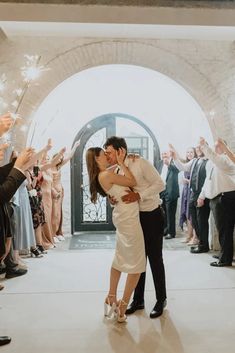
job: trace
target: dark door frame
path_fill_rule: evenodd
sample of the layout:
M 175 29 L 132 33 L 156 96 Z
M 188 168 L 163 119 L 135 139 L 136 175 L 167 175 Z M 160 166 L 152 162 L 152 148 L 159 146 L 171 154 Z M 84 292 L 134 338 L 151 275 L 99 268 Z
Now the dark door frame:
M 73 146 L 76 141 L 80 140 L 80 145 L 72 159 L 70 164 L 71 172 L 71 228 L 72 234 L 80 231 L 84 231 L 84 227 L 82 224 L 82 216 L 81 212 L 82 208 L 82 192 L 80 192 L 81 188 L 82 168 L 82 163 L 77 163 L 77 161 L 82 161 L 85 145 L 89 138 L 97 131 L 103 128 L 106 128 L 107 137 L 112 136 L 116 134 L 116 118 L 124 118 L 135 122 L 146 130 L 152 139 L 153 143 L 153 164 L 159 171 L 160 165 L 160 150 L 156 138 L 150 129 L 142 121 L 131 115 L 120 113 L 111 113 L 96 117 L 85 124 L 81 130 L 77 134 L 73 142 Z M 114 229 L 111 219 L 111 211 L 108 204 L 107 213 L 107 224 L 102 224 L 102 231 Z M 98 223 L 93 223 L 86 226 L 86 231 L 97 231 Z M 75 195 L 75 190 L 79 190 L 78 195 Z M 79 197 L 79 202 L 76 201 Z

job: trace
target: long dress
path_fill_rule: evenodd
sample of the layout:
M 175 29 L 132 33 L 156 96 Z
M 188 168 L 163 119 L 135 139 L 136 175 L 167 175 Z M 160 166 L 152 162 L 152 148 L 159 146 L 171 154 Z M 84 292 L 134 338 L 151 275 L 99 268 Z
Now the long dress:
M 27 188 L 27 180 L 25 180 L 18 189 L 13 197 L 12 202 L 14 209 L 14 220 L 15 224 L 14 231 L 14 240 L 13 242 L 15 250 L 24 250 L 36 245 L 35 241 L 35 237 L 33 225 L 32 216 L 29 198 Z
M 53 236 L 51 220 L 52 220 L 52 173 L 50 169 L 47 170 L 42 172 L 43 176 L 43 181 L 41 185 L 43 203 L 44 207 L 45 219 L 46 223 L 43 224 L 42 229 L 42 236 L 43 246 L 46 248 L 51 247 L 49 246 L 53 244 Z
M 52 226 L 53 236 L 59 235 L 63 235 L 62 228 L 62 223 L 63 219 L 62 206 L 64 193 L 63 192 L 63 187 L 61 183 L 61 171 L 60 169 L 56 171 L 53 171 L 53 177 L 52 188 L 53 188 L 58 192 L 60 192 L 60 197 L 57 199 L 53 198 L 52 201 Z
M 45 222 L 45 218 L 43 202 L 42 197 L 41 185 L 43 181 L 43 177 L 41 172 L 39 170 L 39 173 L 37 177 L 37 180 L 35 188 L 37 196 L 29 196 L 30 203 L 33 221 L 33 225 L 34 229 L 37 229 L 39 226 L 44 224 Z M 30 177 L 33 183 L 33 176 L 30 172 Z
M 189 183 L 185 183 L 182 190 L 181 202 L 180 217 L 179 224 L 182 230 L 185 222 L 190 218 L 189 213 L 189 208 L 190 190 Z M 189 180 L 190 178 L 190 172 L 185 171 L 184 174 L 184 178 Z
M 118 201 L 113 210 L 112 219 L 116 229 L 116 247 L 114 259 L 112 265 L 112 267 L 122 272 L 133 274 L 145 272 L 146 266 L 146 262 L 144 241 L 144 237 L 139 218 L 139 206 L 137 201 L 129 204 L 122 203 L 121 197 L 126 194 L 127 187 L 121 186 L 114 184 L 108 192 L 109 195 L 114 197 Z

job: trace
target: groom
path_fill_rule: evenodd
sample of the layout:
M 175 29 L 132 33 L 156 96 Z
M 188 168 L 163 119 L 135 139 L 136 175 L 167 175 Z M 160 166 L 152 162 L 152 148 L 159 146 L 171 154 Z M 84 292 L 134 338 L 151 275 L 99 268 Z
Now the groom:
M 164 220 L 162 210 L 160 206 L 160 200 L 159 193 L 164 190 L 165 185 L 156 169 L 146 159 L 140 158 L 135 160 L 129 159 L 126 161 L 137 182 L 137 184 L 133 191 L 128 190 L 126 195 L 122 197 L 123 202 L 128 203 L 138 201 L 140 209 L 140 220 L 144 236 L 146 257 L 148 257 L 153 278 L 156 296 L 156 303 L 150 314 L 150 318 L 155 318 L 161 316 L 166 305 L 166 297 L 165 274 L 162 252 L 163 237 L 164 229 Z M 127 145 L 125 139 L 120 137 L 113 136 L 108 138 L 104 146 L 108 162 L 112 165 L 117 164 L 116 151 L 120 148 L 124 148 L 127 152 Z M 134 293 L 133 301 L 127 309 L 126 314 L 132 314 L 137 310 L 144 309 L 144 293 L 146 273 L 144 271 L 141 275 Z

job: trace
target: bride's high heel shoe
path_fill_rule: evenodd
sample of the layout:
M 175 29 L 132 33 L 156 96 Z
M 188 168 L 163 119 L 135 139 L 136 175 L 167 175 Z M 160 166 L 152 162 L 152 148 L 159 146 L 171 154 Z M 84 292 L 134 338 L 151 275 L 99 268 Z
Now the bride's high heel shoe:
M 109 317 L 110 318 L 116 311 L 116 295 L 112 294 L 109 294 L 106 298 L 104 304 L 104 315 L 105 317 Z M 114 298 L 115 299 L 110 299 L 110 298 Z
M 127 304 L 124 300 L 120 300 L 118 303 L 117 310 L 117 322 L 121 323 L 126 322 L 127 318 L 127 316 L 125 314 L 126 308 L 127 310 L 128 302 Z

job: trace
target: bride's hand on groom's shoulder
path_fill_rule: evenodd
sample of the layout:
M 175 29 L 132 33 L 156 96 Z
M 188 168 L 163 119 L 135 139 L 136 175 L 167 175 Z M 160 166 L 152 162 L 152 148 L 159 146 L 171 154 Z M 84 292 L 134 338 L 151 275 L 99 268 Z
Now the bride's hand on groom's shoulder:
M 134 162 L 139 159 L 140 159 L 140 155 L 136 153 L 129 153 L 127 157 L 129 157 L 127 158 Z

